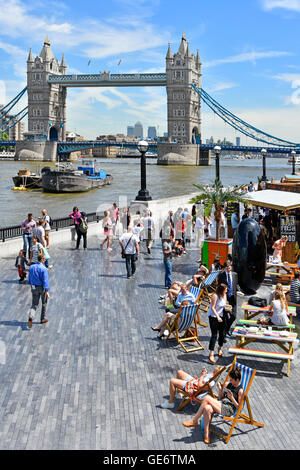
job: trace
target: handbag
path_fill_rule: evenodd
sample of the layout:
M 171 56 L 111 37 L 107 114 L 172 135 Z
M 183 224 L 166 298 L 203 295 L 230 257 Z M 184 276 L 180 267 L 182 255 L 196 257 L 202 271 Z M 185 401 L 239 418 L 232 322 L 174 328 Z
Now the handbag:
M 128 241 L 125 247 L 126 248 L 122 247 L 121 256 L 124 260 L 126 258 L 125 251 L 132 238 L 133 234 Z
M 267 305 L 267 300 L 265 298 L 261 298 L 256 296 L 249 297 L 248 304 L 251 305 L 258 307 L 266 307 Z

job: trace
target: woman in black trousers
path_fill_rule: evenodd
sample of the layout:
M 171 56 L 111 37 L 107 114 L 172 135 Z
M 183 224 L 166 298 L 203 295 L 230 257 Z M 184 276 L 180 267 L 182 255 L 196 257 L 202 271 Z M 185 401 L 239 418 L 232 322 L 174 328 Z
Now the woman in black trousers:
M 209 355 L 208 359 L 210 363 L 214 364 L 217 362 L 214 358 L 214 350 L 217 339 L 219 347 L 218 352 L 218 357 L 223 357 L 222 348 L 224 342 L 225 334 L 225 325 L 223 319 L 223 314 L 224 308 L 227 303 L 227 287 L 224 283 L 217 286 L 216 292 L 212 296 L 208 314 L 209 318 L 209 323 L 211 331 L 211 337 L 209 345 Z

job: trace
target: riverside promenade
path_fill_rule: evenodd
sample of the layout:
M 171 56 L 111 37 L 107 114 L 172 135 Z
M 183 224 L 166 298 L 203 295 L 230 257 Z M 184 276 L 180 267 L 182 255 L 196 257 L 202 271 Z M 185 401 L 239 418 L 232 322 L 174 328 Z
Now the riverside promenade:
M 37 314 L 31 331 L 27 329 L 28 312 L 31 302 L 30 286 L 18 284 L 18 273 L 14 265 L 15 257 L 1 258 L 0 323 L 1 355 L 0 360 L 0 449 L 137 450 L 158 450 L 183 451 L 232 449 L 237 450 L 267 449 L 280 450 L 300 448 L 299 350 L 291 366 L 290 376 L 286 377 L 286 365 L 279 361 L 241 357 L 240 362 L 258 369 L 249 395 L 254 419 L 265 424 L 264 429 L 242 424 L 237 425 L 227 446 L 218 436 L 211 433 L 211 445 L 205 445 L 200 427 L 189 429 L 183 427 L 181 423 L 192 415 L 198 407 L 189 405 L 182 411 L 160 409 L 158 405 L 168 397 L 169 380 L 179 368 L 198 376 L 204 365 L 210 371 L 214 367 L 207 362 L 210 329 L 199 327 L 199 338 L 206 349 L 187 354 L 173 341 L 158 340 L 151 328 L 162 316 L 158 301 L 159 295 L 165 292 L 161 245 L 157 240 L 149 256 L 143 244 L 135 278 L 127 280 L 124 260 L 121 259 L 118 241 L 114 239 L 112 252 L 100 251 L 98 237 L 88 237 L 88 250 L 74 251 L 74 242 L 63 242 L 51 248 L 51 261 L 55 267 L 49 272 L 51 298 L 48 305 L 47 315 L 49 323 L 41 325 Z M 197 268 L 198 252 L 191 250 L 187 255 L 173 261 L 173 279 L 186 281 Z M 235 340 L 230 338 L 224 348 L 224 357 L 217 360 L 220 365 L 229 364 L 233 358 L 227 351 Z M 228 425 L 217 422 L 217 428 L 226 430 Z M 263 287 L 259 294 L 269 292 L 269 287 Z M 239 305 L 246 299 L 238 296 Z

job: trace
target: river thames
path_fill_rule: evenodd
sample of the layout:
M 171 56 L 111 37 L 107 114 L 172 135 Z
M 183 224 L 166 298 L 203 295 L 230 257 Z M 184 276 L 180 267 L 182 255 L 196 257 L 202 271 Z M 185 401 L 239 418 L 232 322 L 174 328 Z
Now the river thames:
M 140 188 L 140 159 L 96 159 L 96 166 L 105 170 L 113 176 L 114 180 L 111 185 L 85 193 L 67 194 L 52 194 L 39 191 L 15 191 L 11 189 L 13 185 L 12 177 L 16 175 L 19 170 L 27 168 L 34 172 L 37 166 L 35 162 L 0 161 L 0 195 L 1 227 L 20 224 L 28 212 L 32 212 L 35 218 L 39 216 L 42 209 L 47 208 L 49 215 L 53 218 L 64 217 L 70 213 L 74 205 L 87 212 L 95 212 L 99 206 L 102 211 L 109 207 L 115 202 L 124 204 L 127 196 L 128 203 L 135 198 Z M 187 194 L 197 191 L 193 184 L 209 184 L 215 179 L 214 159 L 210 167 L 168 166 L 158 166 L 155 160 L 148 159 L 147 164 L 147 187 L 153 199 L 169 197 Z M 257 178 L 262 176 L 262 159 L 234 160 L 220 159 L 220 177 L 223 185 L 247 184 L 251 181 L 257 183 Z M 267 162 L 267 173 L 268 179 L 280 180 L 283 175 L 291 173 L 291 167 L 287 162 L 287 158 L 269 158 Z M 49 164 L 45 162 L 39 162 L 40 168 Z

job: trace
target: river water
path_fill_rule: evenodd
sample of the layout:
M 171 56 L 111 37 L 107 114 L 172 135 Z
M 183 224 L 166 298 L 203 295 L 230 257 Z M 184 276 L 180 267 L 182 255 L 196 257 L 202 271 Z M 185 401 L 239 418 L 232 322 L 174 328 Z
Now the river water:
M 124 207 L 127 196 L 128 203 L 135 198 L 140 188 L 140 159 L 98 159 L 96 165 L 113 175 L 114 180 L 111 185 L 85 193 L 67 194 L 52 194 L 39 191 L 15 191 L 11 189 L 13 185 L 12 177 L 16 175 L 19 170 L 27 168 L 34 172 L 37 164 L 33 162 L 7 161 L 0 161 L 0 210 L 1 216 L 0 227 L 19 224 L 26 217 L 28 212 L 32 212 L 35 218 L 39 216 L 43 208 L 47 208 L 49 214 L 52 218 L 65 217 L 71 212 L 74 205 L 87 212 L 95 212 L 98 208 L 104 210 L 112 205 L 115 201 Z M 148 159 L 147 164 L 147 187 L 153 199 L 169 197 L 187 194 L 197 191 L 193 184 L 209 184 L 215 179 L 215 169 L 213 160 L 212 166 L 206 167 L 158 166 L 155 159 Z M 224 185 L 247 184 L 251 181 L 257 184 L 257 178 L 262 176 L 262 160 L 258 159 L 248 160 L 224 160 L 220 159 L 220 179 Z M 287 159 L 269 158 L 267 162 L 267 178 L 278 180 L 285 174 L 291 174 L 291 166 L 287 163 Z M 40 163 L 41 167 L 48 165 L 48 163 Z

